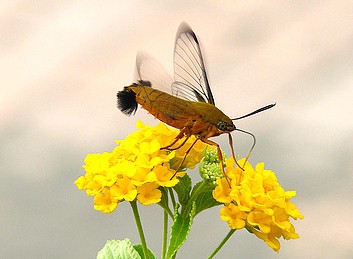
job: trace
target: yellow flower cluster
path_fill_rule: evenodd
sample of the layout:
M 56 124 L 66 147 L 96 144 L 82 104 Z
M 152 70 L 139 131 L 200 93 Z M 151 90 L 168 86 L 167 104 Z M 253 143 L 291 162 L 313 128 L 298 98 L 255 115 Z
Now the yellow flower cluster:
M 119 202 L 124 201 L 132 201 L 136 199 L 143 205 L 147 205 L 160 202 L 162 194 L 158 188 L 161 186 L 166 187 L 174 187 L 178 182 L 177 177 L 172 177 L 179 166 L 185 154 L 186 149 L 197 139 L 192 135 L 182 147 L 174 151 L 168 151 L 162 148 L 172 143 L 180 131 L 166 127 L 163 123 L 156 126 L 147 126 L 139 121 L 136 126 L 138 130 L 128 136 L 125 140 L 117 141 L 117 145 L 111 153 L 106 152 L 102 154 L 88 154 L 85 159 L 83 168 L 87 171 L 85 175 L 78 178 L 75 183 L 79 190 L 86 190 L 87 196 L 94 196 L 94 208 L 105 213 L 109 213 L 115 210 Z M 192 168 L 202 159 L 202 151 L 205 145 L 202 141 L 198 141 L 191 150 L 184 161 L 182 168 Z M 176 176 L 182 177 L 185 173 L 178 172 Z M 175 145 L 176 147 L 183 142 L 179 141 Z
M 267 243 L 274 251 L 279 251 L 280 247 L 279 239 L 281 236 L 285 239 L 294 239 L 300 237 L 295 231 L 294 227 L 290 222 L 290 218 L 297 219 L 303 219 L 304 218 L 294 204 L 289 201 L 292 197 L 296 195 L 296 191 L 285 191 L 278 182 L 274 172 L 264 169 L 264 163 L 258 163 L 255 170 L 248 161 L 243 171 L 238 167 L 234 168 L 234 158 L 229 158 L 226 162 L 226 174 L 228 179 L 222 177 L 216 181 L 217 185 L 213 192 L 213 197 L 218 201 L 225 205 L 220 212 L 221 219 L 226 221 L 231 229 L 240 229 L 245 228 Z M 241 165 L 244 164 L 245 160 L 242 159 L 237 162 Z

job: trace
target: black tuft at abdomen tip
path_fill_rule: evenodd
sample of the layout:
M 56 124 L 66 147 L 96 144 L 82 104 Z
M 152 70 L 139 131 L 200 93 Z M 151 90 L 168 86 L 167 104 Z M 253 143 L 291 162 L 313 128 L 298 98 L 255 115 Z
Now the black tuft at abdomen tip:
M 125 87 L 123 91 L 119 91 L 117 94 L 117 105 L 119 109 L 120 110 L 125 114 L 129 116 L 132 114 L 135 114 L 136 110 L 137 110 L 138 104 L 136 100 L 136 96 L 135 92 L 134 92 L 126 87 Z

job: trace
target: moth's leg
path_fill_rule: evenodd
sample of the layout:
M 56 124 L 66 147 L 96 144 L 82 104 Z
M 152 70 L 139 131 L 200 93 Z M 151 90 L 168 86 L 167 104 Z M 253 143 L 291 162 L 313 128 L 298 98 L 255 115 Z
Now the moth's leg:
M 172 150 L 176 150 L 183 146 L 186 142 L 190 136 L 187 136 L 183 142 L 178 146 L 174 148 L 171 148 L 176 142 L 185 136 L 186 128 L 185 126 L 179 133 L 176 137 L 172 143 L 166 146 L 161 148 L 162 149 L 166 149 L 172 151 Z
M 205 138 L 201 138 L 201 141 L 207 144 L 217 147 L 217 149 L 218 159 L 219 159 L 222 172 L 227 181 L 230 187 L 230 182 L 227 176 L 226 175 L 223 163 L 223 159 L 222 152 L 218 143 L 215 142 Z
M 197 138 L 187 150 L 185 153 L 185 154 L 179 166 L 176 171 L 170 179 L 173 179 L 174 177 L 182 166 L 189 152 L 190 152 L 192 148 L 200 138 Z
M 230 145 L 233 158 L 237 166 L 244 171 L 244 168 L 240 166 L 236 159 L 234 150 L 233 146 L 233 142 L 232 137 L 230 133 L 228 133 L 229 139 L 229 145 Z M 246 164 L 246 161 L 245 162 Z

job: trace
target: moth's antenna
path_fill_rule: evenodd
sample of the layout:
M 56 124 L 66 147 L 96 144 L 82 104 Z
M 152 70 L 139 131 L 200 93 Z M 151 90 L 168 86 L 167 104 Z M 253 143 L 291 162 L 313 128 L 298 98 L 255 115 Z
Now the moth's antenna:
M 257 113 L 264 111 L 273 107 L 277 104 L 275 103 L 271 104 L 270 104 L 260 108 L 248 114 L 232 119 L 230 120 L 237 120 L 242 119 L 246 117 L 248 117 Z
M 273 103 L 262 107 L 254 111 L 242 116 L 232 119 L 230 120 L 237 120 L 245 118 L 253 115 L 258 113 L 269 109 L 275 106 L 276 104 L 277 103 Z M 244 163 L 243 167 L 244 167 L 252 152 L 256 144 L 256 140 L 255 136 L 251 133 L 247 131 L 237 128 L 234 130 L 250 135 L 253 139 L 253 144 L 250 150 L 249 151 Z M 233 156 L 235 160 L 234 154 L 234 152 L 233 150 Z M 229 134 L 230 139 L 231 141 L 231 137 Z

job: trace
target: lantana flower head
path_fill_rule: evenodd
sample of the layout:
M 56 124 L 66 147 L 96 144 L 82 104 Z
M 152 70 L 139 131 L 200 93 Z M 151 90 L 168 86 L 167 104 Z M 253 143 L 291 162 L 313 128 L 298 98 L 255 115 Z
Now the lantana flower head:
M 264 169 L 264 163 L 257 163 L 255 170 L 248 161 L 244 166 L 244 171 L 238 167 L 234 167 L 234 158 L 229 158 L 226 162 L 226 175 L 228 179 L 224 178 L 219 178 L 216 182 L 217 185 L 213 192 L 213 197 L 218 201 L 224 204 L 220 212 L 221 219 L 226 221 L 231 229 L 240 229 L 245 228 L 267 243 L 273 250 L 279 251 L 280 247 L 279 238 L 290 239 L 294 239 L 299 237 L 289 219 L 304 219 L 300 212 L 290 200 L 290 199 L 296 195 L 296 191 L 285 191 L 278 182 L 274 172 Z M 239 165 L 244 165 L 245 159 L 238 160 Z
M 168 146 L 174 141 L 179 131 L 168 127 L 161 123 L 156 126 L 147 126 L 138 120 L 137 125 L 138 130 L 127 136 L 125 140 L 120 140 L 116 141 L 117 145 L 112 152 L 105 152 L 101 154 L 88 154 L 85 159 L 83 167 L 86 172 L 84 176 L 79 177 L 75 182 L 76 186 L 81 190 L 86 190 L 87 196 L 94 196 L 94 208 L 103 212 L 109 213 L 115 210 L 119 202 L 124 201 L 132 201 L 136 199 L 142 204 L 147 205 L 154 204 L 160 202 L 162 194 L 158 187 L 173 187 L 179 182 L 178 177 L 182 177 L 186 173 L 180 171 L 173 177 L 184 157 L 185 150 L 197 139 L 192 135 L 182 147 L 176 150 L 170 151 L 161 148 Z M 193 168 L 201 160 L 202 154 L 205 144 L 199 140 L 190 151 L 180 169 Z M 175 145 L 179 145 L 183 142 L 179 141 Z

